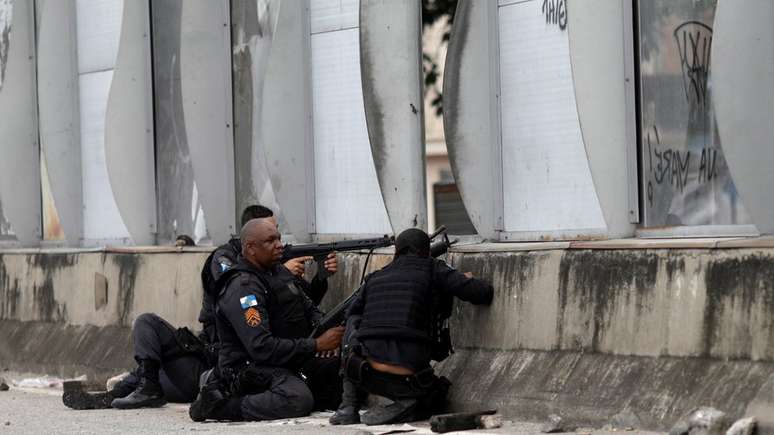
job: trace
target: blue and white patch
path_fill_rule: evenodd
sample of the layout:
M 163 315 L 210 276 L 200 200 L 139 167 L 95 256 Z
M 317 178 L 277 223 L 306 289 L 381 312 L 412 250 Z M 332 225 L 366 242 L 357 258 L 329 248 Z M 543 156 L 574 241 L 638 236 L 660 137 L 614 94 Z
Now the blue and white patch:
M 224 272 L 225 272 L 230 269 L 230 265 L 226 263 L 220 263 L 221 271 Z
M 255 295 L 250 295 L 240 298 L 241 308 L 243 309 L 247 309 L 258 305 L 257 300 Z
M 227 257 L 223 256 L 222 256 L 217 259 L 221 269 L 221 272 L 225 272 L 230 269 L 233 265 L 233 263 Z

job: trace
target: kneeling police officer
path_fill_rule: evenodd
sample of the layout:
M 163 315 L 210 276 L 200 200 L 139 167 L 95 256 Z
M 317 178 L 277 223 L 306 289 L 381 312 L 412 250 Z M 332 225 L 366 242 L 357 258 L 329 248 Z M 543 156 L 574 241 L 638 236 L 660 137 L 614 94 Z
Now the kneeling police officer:
M 427 418 L 444 402 L 450 383 L 445 377 L 436 377 L 430 365 L 431 360 L 439 361 L 445 358 L 451 349 L 449 330 L 444 325 L 451 312 L 452 296 L 476 304 L 491 304 L 494 289 L 489 283 L 472 277 L 471 273 L 460 273 L 442 261 L 430 257 L 430 238 L 423 230 L 409 229 L 399 235 L 395 243 L 395 257 L 391 264 L 368 276 L 358 296 L 348 310 L 343 367 L 344 376 L 342 404 L 329 421 L 333 424 L 355 424 L 361 421 L 359 413 L 361 393 L 371 393 L 386 397 L 394 402 L 389 405 L 371 409 L 363 415 L 362 422 L 369 425 L 396 423 Z
M 322 314 L 311 300 L 296 286 L 294 276 L 279 264 L 284 251 L 276 225 L 268 219 L 254 219 L 246 223 L 240 234 L 242 253 L 236 266 L 225 273 L 222 279 L 224 283 L 215 303 L 215 319 L 221 346 L 216 369 L 203 375 L 199 395 L 188 412 L 194 421 L 215 420 L 266 420 L 304 416 L 311 412 L 317 401 L 329 400 L 328 407 L 335 408 L 340 401 L 341 381 L 338 376 L 339 358 L 316 358 L 317 353 L 330 351 L 339 347 L 343 333 L 343 327 L 332 328 L 316 339 L 308 338 Z

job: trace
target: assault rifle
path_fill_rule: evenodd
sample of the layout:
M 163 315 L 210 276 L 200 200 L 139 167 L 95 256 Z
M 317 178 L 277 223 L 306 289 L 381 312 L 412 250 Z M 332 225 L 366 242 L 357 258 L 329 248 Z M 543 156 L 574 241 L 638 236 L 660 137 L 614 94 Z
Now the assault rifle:
M 285 245 L 284 249 L 282 263 L 290 259 L 305 256 L 312 256 L 317 263 L 317 279 L 326 279 L 330 274 L 325 267 L 324 263 L 329 253 L 337 251 L 371 250 L 377 248 L 390 246 L 394 244 L 394 237 L 385 235 L 379 238 L 358 239 L 324 243 L 316 243 L 296 245 Z
M 362 281 L 361 285 L 349 296 L 326 314 L 312 332 L 311 338 L 316 338 L 329 329 L 344 324 L 346 320 L 346 314 L 350 306 L 358 296 L 362 288 Z M 430 235 L 431 242 L 430 253 L 434 259 L 446 253 L 451 246 L 458 241 L 456 239 L 450 240 L 445 226 L 440 226 L 434 233 Z M 439 236 L 440 240 L 434 241 Z M 367 264 L 364 267 L 364 272 Z

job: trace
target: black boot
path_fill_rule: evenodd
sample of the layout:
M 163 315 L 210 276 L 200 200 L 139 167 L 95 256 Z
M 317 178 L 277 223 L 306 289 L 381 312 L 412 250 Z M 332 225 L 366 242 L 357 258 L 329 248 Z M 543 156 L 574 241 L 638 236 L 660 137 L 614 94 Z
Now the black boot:
M 330 424 L 335 425 L 350 425 L 360 423 L 359 407 L 360 403 L 356 386 L 349 380 L 345 378 L 343 381 L 343 386 L 342 401 L 339 407 L 329 419 Z
M 196 400 L 191 405 L 189 409 L 189 415 L 192 420 L 196 422 L 202 422 L 208 420 L 216 420 L 239 421 L 243 420 L 241 405 L 242 398 L 226 398 L 220 389 L 219 384 L 215 379 L 204 384 L 201 388 Z
M 166 400 L 159 381 L 159 363 L 151 360 L 141 360 L 137 371 L 137 375 L 140 379 L 139 383 L 133 391 L 125 397 L 114 399 L 111 403 L 112 408 L 125 409 L 132 409 L 148 407 L 160 407 L 166 404 Z
M 397 400 L 386 406 L 378 406 L 370 409 L 362 416 L 362 422 L 368 425 L 377 425 L 401 423 L 415 421 L 416 419 L 414 411 L 416 410 L 418 401 L 415 399 L 404 399 Z
M 111 403 L 114 399 L 124 397 L 130 394 L 136 387 L 136 383 L 121 381 L 115 387 L 109 391 L 98 391 L 88 392 L 83 390 L 82 382 L 77 381 L 69 381 L 64 383 L 63 388 L 64 389 L 62 398 L 64 405 L 69 408 L 79 410 L 102 409 L 106 409 L 111 407 Z

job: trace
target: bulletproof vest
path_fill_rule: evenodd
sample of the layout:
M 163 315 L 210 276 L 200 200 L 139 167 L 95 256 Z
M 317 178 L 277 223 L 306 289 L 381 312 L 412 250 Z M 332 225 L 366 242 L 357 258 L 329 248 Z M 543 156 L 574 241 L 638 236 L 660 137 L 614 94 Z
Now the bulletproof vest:
M 362 322 L 357 335 L 358 339 L 371 338 L 404 338 L 430 341 L 431 314 L 433 303 L 432 279 L 433 259 L 408 255 L 398 257 L 387 267 L 370 275 L 365 286 L 365 303 L 362 318 Z
M 231 284 L 232 280 L 239 280 L 240 285 L 255 287 L 255 281 L 259 282 L 265 288 L 266 306 L 270 321 L 272 335 L 281 338 L 303 338 L 308 337 L 314 327 L 306 316 L 304 300 L 306 296 L 297 280 L 298 279 L 283 267 L 275 267 L 271 273 L 262 273 L 240 262 L 236 266 L 225 273 L 219 281 L 222 285 L 221 293 Z

